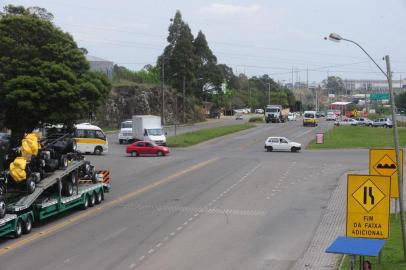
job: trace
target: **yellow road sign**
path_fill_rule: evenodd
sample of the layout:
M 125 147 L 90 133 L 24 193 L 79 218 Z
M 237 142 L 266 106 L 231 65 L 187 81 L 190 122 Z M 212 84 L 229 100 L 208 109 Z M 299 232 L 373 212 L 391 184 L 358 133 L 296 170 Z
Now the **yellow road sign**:
M 365 238 L 386 239 L 389 237 L 389 221 L 390 199 L 390 190 L 391 180 L 389 176 L 369 175 L 348 175 L 347 180 L 347 211 L 346 232 L 346 236 L 351 237 Z
M 377 175 L 390 176 L 391 178 L 391 192 L 390 198 L 399 198 L 398 179 L 396 164 L 396 154 L 395 149 L 370 149 L 369 170 L 369 174 L 373 175 Z M 400 155 L 401 171 L 403 175 L 403 149 L 400 149 Z

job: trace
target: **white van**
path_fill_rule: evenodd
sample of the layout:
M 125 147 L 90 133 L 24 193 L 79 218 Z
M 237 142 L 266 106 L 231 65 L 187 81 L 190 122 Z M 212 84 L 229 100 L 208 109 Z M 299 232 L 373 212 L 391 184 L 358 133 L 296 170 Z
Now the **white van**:
M 132 120 L 127 120 L 123 122 L 122 121 L 120 131 L 118 135 L 118 139 L 120 144 L 126 143 L 134 141 L 133 132 L 133 124 Z
M 105 134 L 102 129 L 97 126 L 85 123 L 75 125 L 76 129 L 74 135 L 77 145 L 77 151 L 83 153 L 93 153 L 100 156 L 103 152 L 106 153 L 108 152 L 108 142 Z

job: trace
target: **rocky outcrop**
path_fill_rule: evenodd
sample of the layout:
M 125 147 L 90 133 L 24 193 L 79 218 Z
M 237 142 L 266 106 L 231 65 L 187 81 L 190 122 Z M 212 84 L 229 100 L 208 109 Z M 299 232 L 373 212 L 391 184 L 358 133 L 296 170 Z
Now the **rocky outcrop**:
M 104 106 L 101 107 L 96 115 L 95 123 L 103 127 L 114 128 L 118 128 L 121 122 L 126 119 L 131 119 L 132 115 L 140 115 L 144 114 L 161 115 L 162 105 L 161 106 L 162 94 L 161 87 L 142 84 L 134 84 L 130 85 L 114 86 Z M 165 89 L 164 95 L 165 105 L 165 123 L 173 123 L 177 113 L 178 122 L 182 122 L 183 110 L 182 96 L 178 96 L 176 101 L 175 89 Z M 186 121 L 191 122 L 202 120 L 203 115 L 198 106 L 194 106 L 190 99 L 185 99 Z

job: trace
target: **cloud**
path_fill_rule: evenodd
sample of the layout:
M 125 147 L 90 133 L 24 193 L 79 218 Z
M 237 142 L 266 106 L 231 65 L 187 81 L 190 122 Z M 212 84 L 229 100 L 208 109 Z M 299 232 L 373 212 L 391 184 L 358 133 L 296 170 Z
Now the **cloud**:
M 214 14 L 223 15 L 227 15 L 248 14 L 252 14 L 257 12 L 260 8 L 260 6 L 256 4 L 246 5 L 236 5 L 230 4 L 212 3 L 207 9 L 208 12 Z

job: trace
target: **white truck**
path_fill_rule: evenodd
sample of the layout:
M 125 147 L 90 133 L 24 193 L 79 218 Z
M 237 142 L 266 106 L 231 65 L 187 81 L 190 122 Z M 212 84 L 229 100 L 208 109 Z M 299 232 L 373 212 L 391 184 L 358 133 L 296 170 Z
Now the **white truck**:
M 122 121 L 120 131 L 118 135 L 118 139 L 120 144 L 131 142 L 134 140 L 133 133 L 133 121 L 131 120 L 127 120 L 123 122 Z
M 290 110 L 289 108 L 283 109 L 284 108 L 280 105 L 267 105 L 265 112 L 265 118 L 267 123 L 271 122 L 273 123 L 277 123 L 286 122 L 289 114 Z
M 133 136 L 134 140 L 140 140 L 149 141 L 153 142 L 158 145 L 166 145 L 166 135 L 162 127 L 161 122 L 161 117 L 152 115 L 134 115 L 132 119 L 132 125 Z

